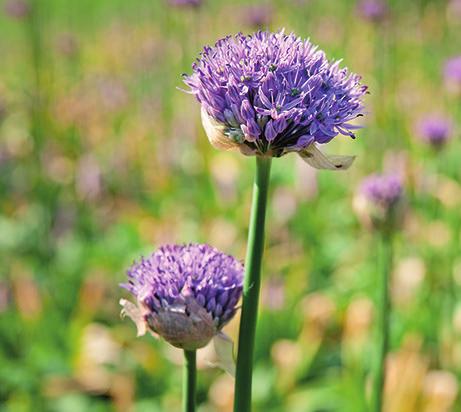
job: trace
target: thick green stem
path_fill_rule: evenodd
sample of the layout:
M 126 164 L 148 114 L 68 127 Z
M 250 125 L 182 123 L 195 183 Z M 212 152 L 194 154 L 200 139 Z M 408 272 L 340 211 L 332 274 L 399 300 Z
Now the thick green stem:
M 251 408 L 253 358 L 261 277 L 261 265 L 264 246 L 264 230 L 271 161 L 271 157 L 256 157 L 256 173 L 253 190 L 253 195 L 248 237 L 247 252 L 245 264 L 245 276 L 243 290 L 243 299 L 240 326 L 236 374 L 234 408 L 234 412 L 250 412 Z
M 183 412 L 195 412 L 195 404 L 196 382 L 196 351 L 194 350 L 190 351 L 184 350 L 184 354 L 185 360 L 183 372 Z
M 389 284 L 390 272 L 392 267 L 393 251 L 393 246 L 392 235 L 388 233 L 379 233 L 379 264 L 378 269 L 379 279 L 377 287 L 377 293 L 376 308 L 377 312 L 376 323 L 377 331 L 376 335 L 377 339 L 377 343 L 375 363 L 375 373 L 373 385 L 372 412 L 381 412 L 383 409 L 383 397 L 385 378 L 385 362 L 389 344 L 389 329 L 390 307 Z

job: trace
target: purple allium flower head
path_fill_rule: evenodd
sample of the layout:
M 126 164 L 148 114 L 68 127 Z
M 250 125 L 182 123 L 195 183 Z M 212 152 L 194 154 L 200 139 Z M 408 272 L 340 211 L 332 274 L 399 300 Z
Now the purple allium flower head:
M 354 137 L 354 130 L 360 128 L 350 123 L 355 118 L 362 115 L 363 109 L 362 98 L 368 88 L 360 84 L 360 77 L 339 66 L 340 62 L 329 62 L 324 53 L 308 41 L 282 31 L 275 33 L 259 31 L 251 35 L 238 34 L 221 39 L 212 47 L 205 47 L 199 58 L 193 65 L 193 74 L 185 77 L 185 82 L 202 105 L 202 121 L 210 142 L 217 148 L 226 149 L 239 148 L 243 154 L 279 157 L 291 151 L 299 152 L 306 161 L 317 167 L 330 168 L 345 168 L 354 160 L 336 157 L 332 160 L 319 154 L 314 143 L 327 143 L 339 134 Z
M 196 8 L 200 7 L 203 1 L 201 0 L 169 0 L 169 4 L 172 6 L 179 7 L 192 7 Z
M 417 130 L 419 135 L 425 142 L 429 144 L 436 149 L 440 149 L 447 141 L 451 136 L 453 128 L 452 122 L 448 119 L 441 116 L 436 115 L 432 115 L 420 121 L 417 125 Z
M 360 0 L 357 5 L 357 10 L 359 14 L 363 19 L 371 21 L 377 23 L 383 21 L 387 17 L 388 13 L 388 6 L 384 0 Z
M 167 245 L 160 248 L 149 257 L 135 263 L 128 271 L 129 282 L 121 285 L 137 298 L 138 307 L 122 299 L 123 312 L 129 315 L 138 325 L 138 334 L 144 334 L 146 329 L 162 337 L 174 346 L 188 350 L 197 349 L 206 345 L 234 315 L 236 311 L 236 305 L 240 298 L 242 290 L 243 268 L 242 264 L 231 256 L 222 253 L 207 244 L 191 244 L 187 245 Z
M 359 216 L 366 225 L 387 230 L 396 227 L 400 222 L 403 215 L 402 211 L 403 187 L 401 180 L 396 174 L 388 174 L 384 175 L 374 174 L 365 178 L 359 188 L 357 195 L 354 200 L 354 207 Z

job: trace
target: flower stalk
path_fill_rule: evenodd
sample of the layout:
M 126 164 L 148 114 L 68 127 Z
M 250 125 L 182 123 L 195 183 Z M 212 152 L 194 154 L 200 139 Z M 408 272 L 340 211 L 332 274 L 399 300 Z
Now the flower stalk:
M 183 412 L 195 412 L 196 380 L 196 350 L 184 350 L 184 356 L 183 379 Z
M 253 368 L 253 359 L 261 278 L 261 265 L 264 246 L 264 230 L 271 162 L 271 157 L 256 156 L 256 172 L 253 190 L 253 195 L 249 228 L 243 291 L 243 298 L 239 337 L 235 387 L 234 412 L 249 412 L 251 408 L 252 374 Z
M 375 374 L 373 384 L 372 412 L 381 412 L 383 409 L 383 405 L 385 378 L 385 366 L 386 356 L 389 346 L 389 332 L 390 304 L 389 281 L 393 258 L 393 238 L 392 231 L 386 231 L 382 230 L 377 233 L 378 241 L 379 245 L 378 250 L 378 271 L 379 277 L 377 287 L 376 305 L 377 311 L 377 316 L 376 323 L 377 327 L 376 334 L 377 343 L 375 357 Z

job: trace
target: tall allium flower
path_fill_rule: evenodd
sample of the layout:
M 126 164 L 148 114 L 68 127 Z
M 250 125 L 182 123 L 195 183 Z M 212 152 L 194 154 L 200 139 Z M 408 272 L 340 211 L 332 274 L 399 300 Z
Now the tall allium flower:
M 259 31 L 251 35 L 238 34 L 221 39 L 212 47 L 205 47 L 199 58 L 193 65 L 193 74 L 185 77 L 185 82 L 202 105 L 202 122 L 208 137 L 213 146 L 223 150 L 238 148 L 243 154 L 270 157 L 279 157 L 291 152 L 297 152 L 311 165 L 318 168 L 345 169 L 352 163 L 354 157 L 346 156 L 325 157 L 318 149 L 317 144 L 327 143 L 339 134 L 355 138 L 354 131 L 360 127 L 349 123 L 363 113 L 362 98 L 368 88 L 360 84 L 360 77 L 340 67 L 340 61 L 329 62 L 324 53 L 308 41 L 282 31 L 275 33 Z
M 174 346 L 190 351 L 203 347 L 211 340 L 234 315 L 236 311 L 236 305 L 240 298 L 242 289 L 243 267 L 241 263 L 231 256 L 229 256 L 206 244 L 191 244 L 187 245 L 170 245 L 162 246 L 150 256 L 134 263 L 127 273 L 129 281 L 121 286 L 133 294 L 137 301 L 137 305 L 122 299 L 123 313 L 129 316 L 137 324 L 138 336 L 142 335 L 148 330 L 156 336 L 160 336 Z
M 437 115 L 432 115 L 420 121 L 417 125 L 417 131 L 422 140 L 433 147 L 435 149 L 441 149 L 450 138 L 453 130 L 453 126 L 452 122 L 448 119 L 444 117 Z
M 367 177 L 362 183 L 354 200 L 354 206 L 358 214 L 366 224 L 370 224 L 373 227 L 381 229 L 382 228 L 392 229 L 399 223 L 402 216 L 402 210 L 403 188 L 401 180 L 398 176 L 392 174 L 384 175 L 375 174 Z
M 461 92 L 461 55 L 447 60 L 444 66 L 443 72 L 446 84 L 450 88 L 457 93 Z
M 357 5 L 357 10 L 359 14 L 363 19 L 376 23 L 378 23 L 386 19 L 388 12 L 388 6 L 384 0 L 360 0 Z
M 376 238 L 377 259 L 375 291 L 376 317 L 375 321 L 376 335 L 376 345 L 373 358 L 373 389 L 370 411 L 382 411 L 385 376 L 385 362 L 389 347 L 390 326 L 389 321 L 391 311 L 389 279 L 392 271 L 393 253 L 393 239 L 395 231 L 399 228 L 403 215 L 403 187 L 400 178 L 392 174 L 387 175 L 370 175 L 362 183 L 354 200 L 354 205 L 359 215 L 374 231 Z

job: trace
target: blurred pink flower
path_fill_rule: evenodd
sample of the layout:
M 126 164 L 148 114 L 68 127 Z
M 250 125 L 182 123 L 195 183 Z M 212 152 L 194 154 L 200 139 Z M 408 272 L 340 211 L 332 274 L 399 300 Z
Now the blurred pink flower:
M 358 14 L 364 19 L 376 23 L 378 23 L 386 19 L 388 15 L 389 9 L 388 11 L 388 6 L 385 0 L 362 0 L 357 4 L 357 8 Z
M 270 25 L 273 19 L 274 14 L 273 9 L 270 5 L 254 5 L 244 8 L 244 18 L 248 26 L 249 26 L 255 29 L 263 29 Z
M 12 18 L 20 20 L 26 17 L 30 14 L 31 7 L 28 1 L 22 0 L 7 0 L 4 5 L 4 11 L 6 15 Z

